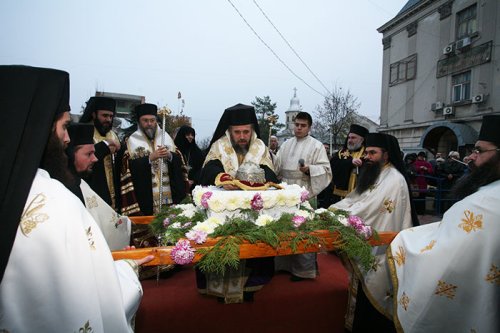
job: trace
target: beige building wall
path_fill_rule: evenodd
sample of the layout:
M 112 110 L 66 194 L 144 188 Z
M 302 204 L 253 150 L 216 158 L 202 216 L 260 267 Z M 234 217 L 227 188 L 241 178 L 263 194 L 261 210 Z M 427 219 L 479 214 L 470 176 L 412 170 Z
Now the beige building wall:
M 460 150 L 463 156 L 476 141 L 482 115 L 492 113 L 500 113 L 500 1 L 496 0 L 473 1 L 469 0 L 426 0 L 418 1 L 410 0 L 403 11 L 377 30 L 383 34 L 383 61 L 380 126 L 379 131 L 395 135 L 403 148 L 423 147 L 438 151 Z M 474 5 L 476 9 L 476 30 L 469 35 L 470 45 L 463 48 L 456 47 L 461 39 L 457 38 L 457 13 Z M 412 56 L 416 55 L 416 75 L 411 79 L 395 84 L 390 84 L 390 67 Z M 470 98 L 457 102 L 453 102 L 453 76 L 470 71 Z M 485 96 L 481 103 L 474 102 L 474 96 Z M 454 51 L 445 54 L 444 49 L 451 44 Z

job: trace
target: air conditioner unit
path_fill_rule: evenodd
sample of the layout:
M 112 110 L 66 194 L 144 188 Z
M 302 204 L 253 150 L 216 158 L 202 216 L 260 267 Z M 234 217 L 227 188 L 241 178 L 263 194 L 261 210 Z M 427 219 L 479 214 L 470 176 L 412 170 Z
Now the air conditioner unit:
M 443 49 L 443 54 L 447 55 L 448 54 L 452 53 L 454 51 L 455 45 L 456 44 L 452 43 L 450 44 Z
M 434 111 L 440 110 L 443 109 L 444 105 L 444 103 L 442 102 L 436 102 L 431 105 L 431 110 Z
M 444 107 L 443 110 L 443 115 L 452 115 L 454 114 L 454 110 L 453 107 L 449 106 L 448 107 Z
M 484 102 L 485 98 L 485 95 L 483 94 L 479 94 L 474 96 L 473 95 L 472 102 L 473 103 L 480 103 Z
M 471 39 L 468 37 L 464 37 L 466 38 L 461 39 L 456 42 L 456 47 L 457 49 L 461 49 L 465 47 L 470 45 L 471 43 Z

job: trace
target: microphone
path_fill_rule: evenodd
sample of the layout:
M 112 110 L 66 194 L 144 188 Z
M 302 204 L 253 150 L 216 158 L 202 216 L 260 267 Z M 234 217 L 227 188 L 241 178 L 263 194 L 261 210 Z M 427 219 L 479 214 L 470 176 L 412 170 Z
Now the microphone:
M 300 158 L 298 162 L 300 167 L 304 167 L 305 166 L 305 162 L 304 159 Z

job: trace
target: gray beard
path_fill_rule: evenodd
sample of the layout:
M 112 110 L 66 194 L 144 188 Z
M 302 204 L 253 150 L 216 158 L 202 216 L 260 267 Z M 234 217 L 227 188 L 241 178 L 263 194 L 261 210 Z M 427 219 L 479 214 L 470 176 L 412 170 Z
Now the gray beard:
M 240 147 L 237 143 L 236 144 L 232 138 L 231 137 L 231 142 L 232 146 L 236 153 L 242 155 L 246 155 L 248 153 L 249 149 L 249 144 L 248 144 L 244 147 Z
M 152 128 L 154 129 L 143 129 L 144 134 L 148 137 L 149 140 L 154 140 L 156 131 L 156 129 Z
M 249 145 L 245 146 L 246 147 L 241 147 L 237 144 L 232 144 L 233 148 L 237 154 L 244 155 L 246 155 L 248 153 L 249 149 Z
M 362 144 L 363 143 L 360 143 L 356 144 L 351 144 L 353 145 L 347 144 L 347 149 L 351 151 L 355 151 L 361 148 Z

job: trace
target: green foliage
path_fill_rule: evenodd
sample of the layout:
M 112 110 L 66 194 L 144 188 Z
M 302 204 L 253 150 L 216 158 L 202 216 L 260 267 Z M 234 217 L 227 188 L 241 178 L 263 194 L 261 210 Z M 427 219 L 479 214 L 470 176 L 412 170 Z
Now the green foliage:
M 261 133 L 261 138 L 266 145 L 268 144 L 269 140 L 270 132 L 269 134 L 270 126 L 268 119 L 269 116 L 275 116 L 277 120 L 279 117 L 275 112 L 277 105 L 276 103 L 272 103 L 269 96 L 264 96 L 263 98 L 255 97 L 255 101 L 251 102 L 255 109 L 256 114 L 259 125 L 260 135 Z M 275 135 L 280 129 L 285 127 L 285 124 L 279 123 L 277 122 L 271 126 L 271 135 Z
M 237 268 L 239 264 L 239 245 L 246 241 L 251 243 L 262 242 L 276 249 L 284 246 L 284 242 L 287 242 L 293 252 L 300 250 L 299 246 L 307 246 L 320 244 L 325 245 L 323 239 L 310 233 L 316 230 L 327 230 L 333 234 L 338 233 L 337 251 L 344 253 L 350 258 L 356 260 L 365 270 L 369 270 L 375 262 L 371 247 L 366 240 L 357 234 L 354 228 L 346 226 L 339 222 L 339 218 L 348 218 L 348 213 L 344 211 L 338 211 L 334 212 L 326 211 L 320 214 L 311 213 L 314 217 L 296 228 L 292 220 L 295 215 L 286 213 L 282 214 L 279 218 L 264 226 L 257 226 L 254 222 L 258 217 L 258 213 L 251 210 L 243 210 L 237 216 L 227 219 L 225 223 L 218 226 L 210 236 L 212 238 L 219 238 L 212 248 L 199 248 L 197 252 L 203 256 L 197 265 L 203 273 L 224 274 L 226 267 Z M 185 238 L 185 234 L 197 223 L 205 221 L 207 216 L 204 210 L 197 209 L 194 215 L 190 218 L 182 215 L 183 211 L 186 205 L 167 207 L 158 215 L 150 225 L 154 234 L 161 235 L 165 246 L 174 244 L 181 238 Z M 301 206 L 301 210 L 307 209 Z

